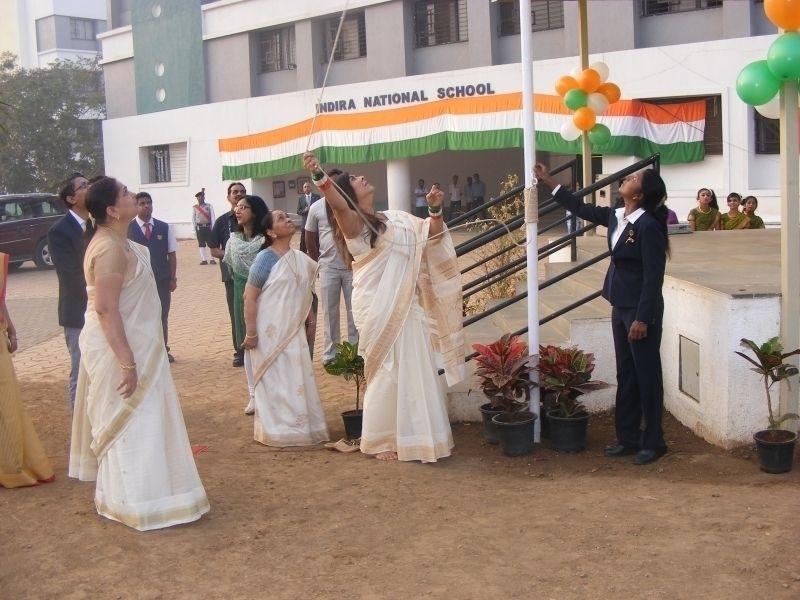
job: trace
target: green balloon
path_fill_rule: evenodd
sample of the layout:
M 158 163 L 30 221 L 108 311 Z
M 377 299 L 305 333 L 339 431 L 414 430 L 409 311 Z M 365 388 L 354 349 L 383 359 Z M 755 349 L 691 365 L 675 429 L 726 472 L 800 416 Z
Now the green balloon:
M 773 42 L 769 49 L 767 57 L 767 61 L 770 71 L 778 78 L 784 80 L 795 79 L 800 78 L 800 33 L 794 32 L 790 32 L 782 35 Z
M 588 133 L 589 142 L 593 145 L 603 145 L 609 142 L 611 137 L 611 133 L 608 127 L 598 122 Z
M 766 60 L 760 60 L 751 63 L 744 67 L 737 78 L 736 85 L 737 93 L 741 100 L 750 105 L 755 106 L 761 105 L 766 103 L 773 98 L 778 91 L 781 85 L 780 81 L 771 71 Z
M 566 93 L 564 97 L 564 103 L 566 107 L 574 111 L 587 105 L 587 94 L 582 90 L 577 88 L 573 88 Z

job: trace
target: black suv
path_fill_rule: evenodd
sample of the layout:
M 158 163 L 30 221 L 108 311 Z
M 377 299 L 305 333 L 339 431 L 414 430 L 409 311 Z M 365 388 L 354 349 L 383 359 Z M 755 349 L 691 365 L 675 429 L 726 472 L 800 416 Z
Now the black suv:
M 65 213 L 66 209 L 58 196 L 50 194 L 15 194 L 11 195 L 0 195 L 0 251 L 10 255 L 10 267 L 15 268 L 28 260 L 33 260 L 38 268 L 52 268 L 53 264 L 47 245 L 47 234 L 51 226 Z

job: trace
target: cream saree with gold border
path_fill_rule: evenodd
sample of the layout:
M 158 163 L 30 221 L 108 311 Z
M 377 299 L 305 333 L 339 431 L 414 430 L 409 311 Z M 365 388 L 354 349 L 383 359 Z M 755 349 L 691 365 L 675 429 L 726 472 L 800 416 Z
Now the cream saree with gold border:
M 401 211 L 384 211 L 388 220 L 386 232 L 381 235 L 375 248 L 370 248 L 363 237 L 347 241 L 353 257 L 353 314 L 360 336 L 359 351 L 365 358 L 366 389 L 360 450 L 368 455 L 395 450 L 399 460 L 435 461 L 450 454 L 453 441 L 445 404 L 445 387 L 437 373 L 437 363 L 444 366 L 448 385 L 453 385 L 465 376 L 463 338 L 461 327 L 462 301 L 460 276 L 451 239 L 447 232 L 428 242 L 429 220 L 422 220 Z
M 318 264 L 301 252 L 291 249 L 275 263 L 258 299 L 257 326 L 258 346 L 249 351 L 254 371 L 255 399 L 254 439 L 262 444 L 279 447 L 313 445 L 329 439 L 324 413 L 317 388 L 304 325 L 312 303 L 312 291 Z
M 117 359 L 107 342 L 94 307 L 94 286 L 86 285 L 89 298 L 85 324 L 80 337 L 81 362 L 72 428 L 69 476 L 85 481 L 96 480 L 95 503 L 99 514 L 139 530 L 150 530 L 193 521 L 209 510 L 209 504 L 196 468 L 164 346 L 158 297 L 146 247 L 130 242 L 137 261 L 134 275 L 123 287 L 118 304 L 126 335 L 138 366 L 138 387 L 132 396 L 124 400 L 117 391 L 121 373 Z

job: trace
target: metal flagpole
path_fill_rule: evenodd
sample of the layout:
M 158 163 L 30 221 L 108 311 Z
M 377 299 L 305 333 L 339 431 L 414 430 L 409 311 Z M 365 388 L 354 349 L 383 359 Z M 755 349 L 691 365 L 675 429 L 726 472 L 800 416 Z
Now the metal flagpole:
M 520 0 L 520 22 L 522 85 L 523 142 L 525 202 L 527 277 L 527 305 L 529 354 L 531 365 L 538 365 L 539 355 L 539 317 L 538 272 L 538 199 L 533 170 L 535 159 L 535 139 L 533 75 L 532 28 L 531 0 Z M 538 417 L 535 422 L 534 441 L 539 443 L 541 430 L 539 404 L 539 386 L 532 389 L 530 410 Z M 538 383 L 538 372 L 533 372 L 530 379 Z
M 587 0 L 579 0 L 578 4 L 579 12 L 579 42 L 580 62 L 581 70 L 587 69 L 589 65 L 588 58 L 589 54 L 588 49 L 588 27 Z M 581 136 L 582 158 L 582 173 L 583 187 L 589 186 L 592 182 L 592 161 L 591 146 L 588 135 L 588 132 L 584 131 Z M 596 233 L 596 230 L 591 233 Z

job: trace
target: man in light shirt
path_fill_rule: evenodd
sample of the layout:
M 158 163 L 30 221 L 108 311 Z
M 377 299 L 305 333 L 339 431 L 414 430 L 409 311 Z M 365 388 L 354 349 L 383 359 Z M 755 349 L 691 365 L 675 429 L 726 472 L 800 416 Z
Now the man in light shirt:
M 339 343 L 341 338 L 340 323 L 340 299 L 344 295 L 348 327 L 348 341 L 353 344 L 358 344 L 358 332 L 354 323 L 351 307 L 352 285 L 353 273 L 341 255 L 336 245 L 330 225 L 331 213 L 326 201 L 313 203 L 308 214 L 304 232 L 309 257 L 319 262 L 320 291 L 322 307 L 325 314 L 323 363 L 331 361 L 335 355 L 334 345 Z
M 211 264 L 217 264 L 211 253 L 209 245 L 212 228 L 215 222 L 215 218 L 213 206 L 205 202 L 205 187 L 200 192 L 196 193 L 197 203 L 193 206 L 192 217 L 192 223 L 198 243 L 201 260 L 200 265 Z
M 449 213 L 448 218 L 453 218 L 455 214 L 461 212 L 462 204 L 462 190 L 459 184 L 459 176 L 454 174 L 452 177 L 452 181 L 449 187 L 448 193 L 450 210 Z
M 74 404 L 80 360 L 79 336 L 84 325 L 84 316 L 87 305 L 87 295 L 83 267 L 85 247 L 85 233 L 89 217 L 89 213 L 85 205 L 85 198 L 90 184 L 81 173 L 74 173 L 59 187 L 59 197 L 69 211 L 48 231 L 48 248 L 56 270 L 59 285 L 58 308 L 59 325 L 63 327 L 65 339 L 71 362 L 71 367 L 68 385 L 68 394 L 70 411 Z
M 148 247 L 150 252 L 150 260 L 161 304 L 163 336 L 169 362 L 174 362 L 174 357 L 169 353 L 168 336 L 168 318 L 171 301 L 171 293 L 177 288 L 177 278 L 176 274 L 177 262 L 176 257 L 177 243 L 174 231 L 171 225 L 152 217 L 153 202 L 149 192 L 139 192 L 136 196 L 138 211 L 137 217 L 130 223 L 128 236 L 131 240 Z
M 427 192 L 425 188 L 425 183 L 423 179 L 419 179 L 417 187 L 413 190 L 414 202 L 414 214 L 421 218 L 427 218 Z

